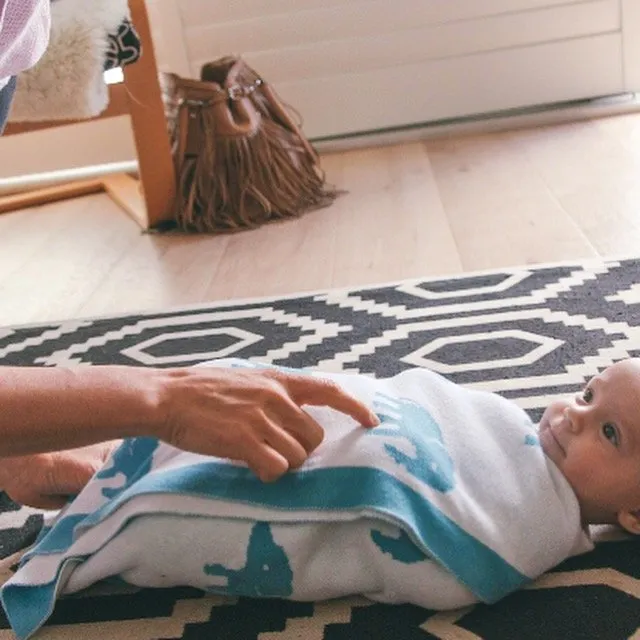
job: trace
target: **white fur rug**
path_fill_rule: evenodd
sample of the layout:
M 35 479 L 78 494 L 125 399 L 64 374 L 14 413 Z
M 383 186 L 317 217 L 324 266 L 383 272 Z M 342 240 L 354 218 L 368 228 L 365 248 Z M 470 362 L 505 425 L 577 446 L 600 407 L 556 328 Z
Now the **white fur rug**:
M 127 0 L 57 0 L 51 4 L 52 24 L 50 44 L 41 60 L 35 67 L 19 76 L 9 120 L 15 122 L 84 119 L 94 117 L 103 111 L 108 103 L 108 89 L 104 79 L 103 69 L 108 42 L 108 34 L 116 31 L 128 14 Z

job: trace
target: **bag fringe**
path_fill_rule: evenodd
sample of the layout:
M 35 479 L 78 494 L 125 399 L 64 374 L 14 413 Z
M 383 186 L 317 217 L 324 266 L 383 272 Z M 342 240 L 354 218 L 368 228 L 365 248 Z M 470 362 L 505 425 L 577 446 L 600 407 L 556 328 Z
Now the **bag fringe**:
M 326 185 L 324 174 L 320 168 L 317 155 L 270 87 L 265 85 L 251 96 L 251 104 L 259 115 L 259 124 L 251 135 L 220 135 L 215 107 L 207 106 L 191 111 L 187 126 L 197 132 L 198 151 L 194 155 L 184 154 L 177 167 L 178 187 L 174 210 L 174 216 L 179 228 L 185 231 L 202 232 L 230 232 L 254 228 L 269 222 L 297 217 L 306 212 L 330 205 L 341 192 Z M 164 82 L 165 98 L 174 146 L 179 134 L 179 113 L 176 104 L 174 83 Z M 257 75 L 247 66 L 248 76 L 242 80 L 253 82 Z

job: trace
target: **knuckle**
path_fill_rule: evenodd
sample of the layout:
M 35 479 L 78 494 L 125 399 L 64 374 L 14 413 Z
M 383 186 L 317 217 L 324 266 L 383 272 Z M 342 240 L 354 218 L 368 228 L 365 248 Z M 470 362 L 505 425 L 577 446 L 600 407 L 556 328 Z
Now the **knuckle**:
M 323 378 L 317 378 L 318 385 L 322 388 L 333 393 L 337 393 L 341 394 L 343 393 L 341 389 L 338 384 L 334 381 L 329 379 Z
M 259 391 L 260 397 L 264 400 L 271 400 L 275 397 L 280 397 L 284 395 L 284 387 L 280 381 L 270 376 L 263 381 Z
M 311 446 L 311 450 L 315 449 L 323 442 L 325 434 L 323 429 L 320 427 L 317 429 L 312 431 L 309 435 L 310 442 Z
M 308 456 L 306 452 L 297 451 L 291 455 L 290 464 L 291 468 L 298 468 L 302 466 L 306 461 Z

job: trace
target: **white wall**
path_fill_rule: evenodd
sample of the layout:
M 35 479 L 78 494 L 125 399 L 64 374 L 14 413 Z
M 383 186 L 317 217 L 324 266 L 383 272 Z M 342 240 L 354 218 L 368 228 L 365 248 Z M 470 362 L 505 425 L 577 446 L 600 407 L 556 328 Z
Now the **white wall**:
M 0 138 L 0 178 L 36 173 L 125 160 L 134 160 L 135 150 L 128 117 L 119 117 L 105 120 L 10 136 Z

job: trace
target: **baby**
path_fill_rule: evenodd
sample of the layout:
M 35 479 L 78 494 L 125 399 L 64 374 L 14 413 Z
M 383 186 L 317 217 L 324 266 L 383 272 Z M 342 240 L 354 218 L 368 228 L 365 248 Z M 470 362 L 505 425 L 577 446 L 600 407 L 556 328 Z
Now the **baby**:
M 74 593 L 108 577 L 117 577 L 137 586 L 193 586 L 217 594 L 318 600 L 359 593 L 380 602 L 408 602 L 434 609 L 455 608 L 477 602 L 493 603 L 567 558 L 592 549 L 587 524 L 618 523 L 632 533 L 640 533 L 640 360 L 617 363 L 595 377 L 576 399 L 554 401 L 544 413 L 538 430 L 521 408 L 495 394 L 466 389 L 428 370 L 412 369 L 385 380 L 350 374 L 306 373 L 331 379 L 372 408 L 382 424 L 373 430 L 354 429 L 354 420 L 328 408 L 306 409 L 325 429 L 325 440 L 301 467 L 272 484 L 261 483 L 243 464 L 183 452 L 150 438 L 127 439 L 25 557 L 19 570 L 2 589 L 2 601 L 17 636 L 27 638 L 46 621 L 58 595 Z M 205 366 L 259 366 L 243 360 L 205 362 Z
M 574 491 L 579 503 L 583 524 L 618 524 L 632 534 L 640 534 L 640 359 L 630 359 L 616 363 L 592 379 L 574 400 L 560 399 L 551 403 L 542 416 L 539 427 L 539 439 L 544 452 L 560 470 Z

